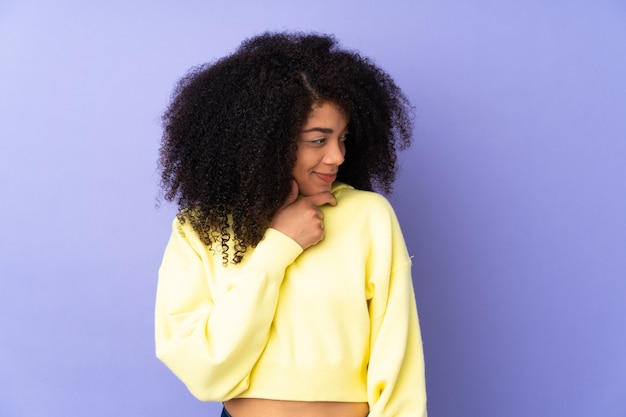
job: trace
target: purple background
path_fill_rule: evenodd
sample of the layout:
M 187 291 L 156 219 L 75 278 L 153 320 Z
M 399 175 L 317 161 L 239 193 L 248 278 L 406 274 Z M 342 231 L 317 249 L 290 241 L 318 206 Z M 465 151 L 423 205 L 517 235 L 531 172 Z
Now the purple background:
M 434 417 L 625 416 L 626 410 L 626 4 L 622 1 L 499 1 L 495 0 L 357 1 L 119 1 L 105 2 L 3 0 L 0 4 L 0 299 L 0 416 L 217 416 L 219 405 L 198 402 L 153 355 L 152 319 L 156 274 L 175 208 L 168 204 L 155 209 L 158 177 L 155 164 L 160 136 L 160 116 L 176 80 L 190 67 L 232 52 L 242 39 L 267 29 L 301 29 L 333 32 L 347 46 L 371 56 L 393 75 L 416 105 L 415 145 L 402 156 L 403 168 L 393 198 L 414 262 L 414 277 L 425 348 L 430 415 Z

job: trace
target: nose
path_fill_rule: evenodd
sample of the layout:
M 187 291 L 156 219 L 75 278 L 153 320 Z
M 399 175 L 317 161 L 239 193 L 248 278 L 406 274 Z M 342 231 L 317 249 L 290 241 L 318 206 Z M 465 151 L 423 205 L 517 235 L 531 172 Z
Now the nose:
M 345 158 L 345 145 L 342 140 L 336 139 L 329 141 L 323 161 L 325 164 L 330 165 L 339 166 L 344 162 Z

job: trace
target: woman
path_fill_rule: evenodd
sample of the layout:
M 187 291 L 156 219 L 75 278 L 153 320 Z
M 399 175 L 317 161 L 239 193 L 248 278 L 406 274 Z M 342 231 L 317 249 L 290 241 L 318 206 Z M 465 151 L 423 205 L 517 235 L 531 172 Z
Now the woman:
M 155 315 L 156 355 L 179 377 L 199 400 L 224 402 L 223 417 L 393 417 L 426 415 L 423 355 L 410 271 L 411 263 L 395 214 L 385 198 L 371 191 L 375 187 L 388 193 L 395 178 L 396 149 L 409 146 L 411 129 L 409 101 L 385 72 L 357 53 L 340 49 L 333 37 L 298 33 L 268 33 L 245 41 L 236 52 L 213 63 L 195 68 L 181 80 L 165 115 L 160 161 L 165 199 L 178 201 L 179 209 L 159 273 Z

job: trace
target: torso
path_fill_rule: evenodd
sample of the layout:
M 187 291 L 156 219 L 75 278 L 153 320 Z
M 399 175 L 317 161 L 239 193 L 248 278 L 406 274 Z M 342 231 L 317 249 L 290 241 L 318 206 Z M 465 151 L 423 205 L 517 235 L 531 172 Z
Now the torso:
M 344 378 L 351 387 L 349 392 L 358 402 L 332 401 L 289 401 L 258 398 L 235 398 L 223 403 L 231 417 L 367 417 L 370 410 L 365 398 L 365 384 L 358 377 L 364 374 L 368 361 L 362 359 L 368 352 L 369 335 L 368 294 L 364 279 L 367 275 L 365 260 L 354 261 L 356 256 L 364 257 L 376 246 L 367 239 L 358 239 L 354 236 L 363 237 L 363 224 L 369 224 L 369 213 L 376 209 L 375 214 L 387 210 L 386 204 L 381 204 L 379 196 L 351 190 L 341 197 L 341 212 L 350 212 L 349 216 L 331 215 L 330 211 L 339 209 L 325 207 L 328 211 L 324 221 L 326 233 L 324 243 L 307 249 L 306 256 L 300 256 L 291 268 L 289 279 L 284 281 L 281 287 L 281 296 L 273 322 L 273 332 L 282 331 L 281 338 L 271 336 L 262 356 L 257 362 L 250 381 L 252 388 L 264 385 L 264 380 L 258 375 L 281 376 L 280 381 L 292 378 L 294 363 L 284 363 L 287 356 L 301 361 L 294 364 L 301 367 L 299 380 L 294 379 L 294 389 L 303 385 L 309 378 L 314 379 L 316 375 L 306 376 L 311 368 L 305 365 L 318 362 L 326 378 L 331 371 Z M 352 247 L 350 262 L 323 263 L 319 261 L 321 256 L 327 257 L 329 244 L 332 249 Z M 324 299 L 329 308 L 333 311 L 334 321 L 320 320 L 309 311 L 319 311 L 319 299 Z M 312 285 L 305 282 L 309 275 L 297 274 L 302 271 L 315 271 L 316 284 Z M 315 343 L 324 336 L 339 341 L 347 340 L 351 343 Z M 356 206 L 368 202 L 368 211 L 356 211 Z M 328 289 L 337 287 L 337 276 L 342 277 L 341 287 L 336 292 Z M 297 305 L 297 310 L 307 313 L 295 314 L 287 300 Z M 314 346 L 317 350 L 301 349 L 301 345 Z M 267 395 L 269 391 L 262 391 L 260 397 Z M 278 340 L 291 342 L 278 344 Z M 292 325 L 298 319 L 299 326 Z M 294 350 L 285 352 L 286 347 Z
M 252 398 L 237 398 L 224 402 L 224 405 L 229 414 L 233 417 L 366 417 L 369 411 L 368 403 L 364 402 L 313 402 L 273 400 Z

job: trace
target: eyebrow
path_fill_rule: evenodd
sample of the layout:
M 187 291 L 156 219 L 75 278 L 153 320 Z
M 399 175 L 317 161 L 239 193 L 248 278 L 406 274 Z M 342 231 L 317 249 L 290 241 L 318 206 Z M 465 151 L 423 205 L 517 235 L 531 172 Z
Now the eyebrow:
M 302 130 L 301 133 L 320 132 L 322 133 L 329 134 L 333 133 L 334 131 L 333 129 L 320 127 L 313 127 L 313 128 Z M 342 131 L 343 131 L 347 130 L 348 126 L 347 124 Z
M 318 132 L 324 133 L 328 134 L 333 133 L 333 130 L 328 128 L 314 127 L 315 128 L 305 129 L 307 130 L 302 130 L 301 133 Z

